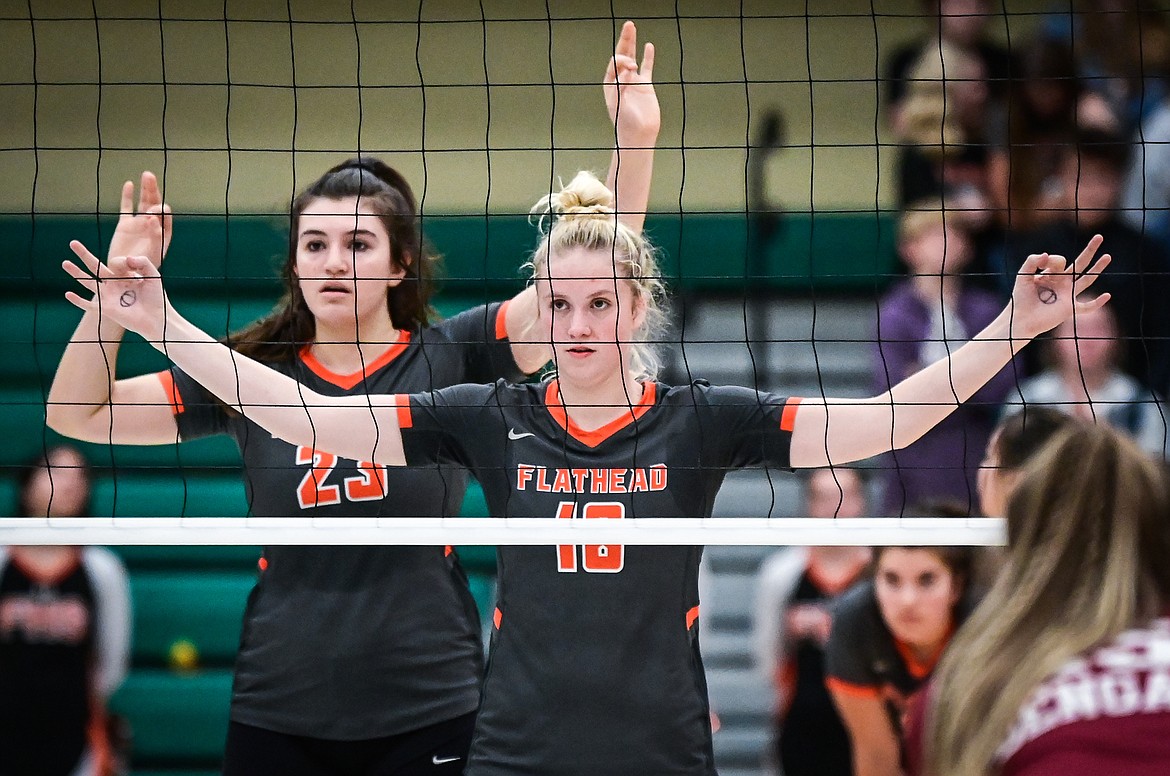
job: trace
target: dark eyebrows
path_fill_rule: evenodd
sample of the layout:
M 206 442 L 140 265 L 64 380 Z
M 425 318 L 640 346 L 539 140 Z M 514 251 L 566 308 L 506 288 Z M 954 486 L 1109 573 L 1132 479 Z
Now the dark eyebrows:
M 357 236 L 364 236 L 374 238 L 378 237 L 372 230 L 362 229 L 356 229 L 342 233 L 346 235 Z M 307 229 L 301 232 L 301 236 L 329 236 L 326 232 L 322 230 L 312 229 Z

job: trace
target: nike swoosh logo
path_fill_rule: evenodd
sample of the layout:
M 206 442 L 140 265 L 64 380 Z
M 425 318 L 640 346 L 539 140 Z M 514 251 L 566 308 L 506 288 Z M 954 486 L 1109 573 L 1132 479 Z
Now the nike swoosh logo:
M 528 437 L 535 437 L 535 434 L 531 432 L 526 432 L 520 433 L 511 428 L 508 430 L 508 438 L 513 441 L 519 440 Z
M 454 762 L 462 758 L 458 757 L 459 756 L 445 758 L 441 758 L 435 754 L 432 758 L 432 763 L 436 765 L 440 765 L 449 763 Z

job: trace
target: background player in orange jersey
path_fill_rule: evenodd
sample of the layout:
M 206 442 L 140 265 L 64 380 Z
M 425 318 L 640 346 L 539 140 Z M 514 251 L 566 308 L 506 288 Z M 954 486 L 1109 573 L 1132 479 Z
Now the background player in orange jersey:
M 78 243 L 71 244 L 85 267 L 66 261 L 64 267 L 95 299 L 69 293 L 68 300 L 140 333 L 213 393 L 274 434 L 294 444 L 311 444 L 340 455 L 392 466 L 431 466 L 443 460 L 465 466 L 479 478 L 493 516 L 589 518 L 708 516 L 727 469 L 755 466 L 817 467 L 867 458 L 918 439 L 1003 367 L 1024 344 L 1073 315 L 1104 304 L 1108 297 L 1077 301 L 1108 263 L 1108 255 L 1094 260 L 1102 240 L 1094 238 L 1074 261 L 1041 253 L 1025 261 L 1010 304 L 993 323 L 957 351 L 870 400 L 787 399 L 738 387 L 668 386 L 656 382 L 657 362 L 652 343 L 661 331 L 663 288 L 651 245 L 615 217 L 613 195 L 593 176 L 583 172 L 561 191 L 541 201 L 543 238 L 532 260 L 541 338 L 552 345 L 557 377 L 536 385 L 461 386 L 408 396 L 322 396 L 217 343 L 179 315 L 167 301 L 157 269 L 143 258 L 115 257 L 105 267 Z M 634 772 L 713 773 L 709 712 L 699 650 L 697 576 L 701 547 L 563 546 L 555 548 L 503 547 L 499 556 L 499 595 L 491 657 L 467 773 L 477 776 L 521 772 L 597 773 Z M 664 466 L 663 489 L 633 493 L 548 493 L 514 488 L 521 465 L 615 471 Z

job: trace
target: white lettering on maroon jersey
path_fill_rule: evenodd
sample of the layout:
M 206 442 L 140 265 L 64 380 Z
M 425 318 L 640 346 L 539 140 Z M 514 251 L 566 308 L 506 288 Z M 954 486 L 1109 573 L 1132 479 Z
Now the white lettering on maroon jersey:
M 1044 681 L 1029 697 L 1021 709 L 1014 726 L 998 753 L 999 762 L 1004 762 L 1030 742 L 1059 727 L 1073 723 L 1143 714 L 1170 713 L 1170 619 L 1158 619 L 1145 628 L 1133 629 L 1121 634 L 1111 643 L 1095 650 L 1087 656 L 1074 659 Z

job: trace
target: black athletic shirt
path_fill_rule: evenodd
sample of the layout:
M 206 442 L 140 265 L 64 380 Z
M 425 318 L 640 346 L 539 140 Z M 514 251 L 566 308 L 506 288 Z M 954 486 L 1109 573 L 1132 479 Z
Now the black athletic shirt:
M 92 672 L 95 661 L 96 605 L 94 585 L 80 562 L 56 580 L 40 581 L 16 562 L 0 563 L 0 776 L 35 774 L 67 776 L 73 773 L 87 744 L 87 731 L 94 697 Z
M 816 774 L 823 776 L 850 776 L 853 772 L 849 736 L 838 714 L 825 685 L 825 645 L 813 638 L 792 639 L 783 669 L 788 686 L 788 705 L 778 721 L 778 752 L 785 774 L 789 776 Z M 810 563 L 801 575 L 787 603 L 785 614 L 791 619 L 800 609 L 810 609 L 828 619 L 844 585 L 833 590 Z
M 499 547 L 499 600 L 481 708 L 467 774 L 714 774 L 709 708 L 698 642 L 698 572 L 701 546 L 566 546 Z M 742 388 L 713 388 L 701 383 L 674 388 L 649 382 L 630 414 L 589 433 L 567 419 L 554 383 L 514 386 L 500 383 L 494 386 L 459 386 L 428 394 L 397 398 L 407 460 L 414 467 L 438 460 L 466 465 L 481 483 L 494 517 L 596 518 L 710 517 L 716 493 L 728 469 L 764 465 L 787 468 L 794 402 Z
M 918 664 L 906 647 L 899 642 L 882 619 L 872 579 L 858 583 L 844 595 L 835 611 L 832 632 L 826 650 L 826 683 L 832 689 L 848 694 L 882 699 L 893 727 L 900 739 L 903 730 L 902 717 L 911 698 L 928 680 L 934 665 Z M 969 591 L 955 608 L 954 630 L 962 625 L 978 600 Z
M 361 740 L 414 731 L 476 710 L 483 656 L 478 615 L 456 555 L 443 547 L 352 546 L 294 547 L 264 547 L 265 569 L 248 600 L 234 680 L 231 719 L 242 723 L 282 733 L 335 740 Z M 466 473 L 453 467 L 386 468 L 363 464 L 285 443 L 218 402 L 181 370 L 161 374 L 173 389 L 175 415 L 183 440 L 224 432 L 236 438 L 243 456 L 245 482 L 252 516 L 458 516 L 466 485 Z M 409 332 L 362 373 L 345 376 L 331 373 L 306 352 L 293 364 L 269 364 L 313 391 L 332 396 L 425 391 L 458 383 L 522 377 L 505 336 L 504 304 L 474 308 L 425 330 Z

